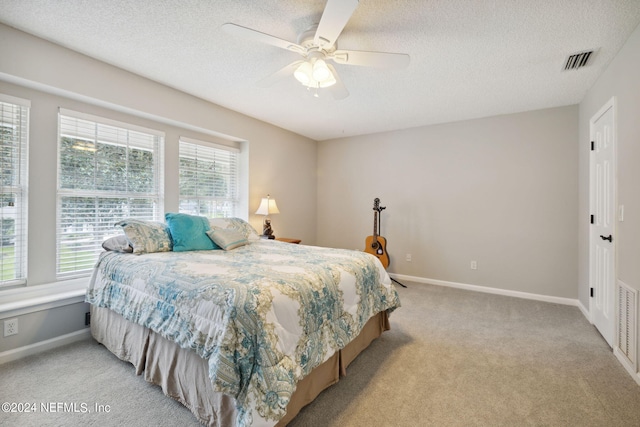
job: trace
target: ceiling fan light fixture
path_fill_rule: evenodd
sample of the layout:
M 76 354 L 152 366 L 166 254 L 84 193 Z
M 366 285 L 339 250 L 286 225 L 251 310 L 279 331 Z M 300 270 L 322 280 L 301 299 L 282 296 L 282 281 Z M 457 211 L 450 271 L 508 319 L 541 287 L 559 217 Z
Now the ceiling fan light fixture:
M 313 65 L 313 69 L 312 73 L 313 79 L 319 82 L 323 82 L 329 79 L 334 77 L 331 72 L 328 68 L 326 62 L 322 59 L 317 59 Z
M 298 81 L 304 85 L 308 86 L 313 79 L 312 74 L 312 67 L 310 63 L 305 61 L 294 71 L 294 76 Z
M 323 88 L 331 86 L 338 82 L 324 60 L 320 59 L 313 61 L 313 66 L 310 61 L 303 62 L 294 72 L 294 77 L 305 86 L 309 88 Z
M 330 71 L 329 73 L 329 77 L 323 81 L 319 82 L 319 87 L 324 88 L 332 86 L 337 83 L 337 81 L 334 76 Z

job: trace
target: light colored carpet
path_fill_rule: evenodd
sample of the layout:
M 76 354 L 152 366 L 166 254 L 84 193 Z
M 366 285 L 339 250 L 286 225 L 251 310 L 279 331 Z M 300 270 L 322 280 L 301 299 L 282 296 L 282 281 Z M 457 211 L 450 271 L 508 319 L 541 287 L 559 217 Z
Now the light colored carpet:
M 408 288 L 398 288 L 403 306 L 391 315 L 391 331 L 386 332 L 353 362 L 346 377 L 323 393 L 294 419 L 290 427 L 341 426 L 640 426 L 640 388 L 614 357 L 609 347 L 577 308 L 573 307 L 407 282 Z M 0 402 L 36 403 L 37 413 L 12 414 L 0 413 L 0 424 L 16 426 L 98 425 L 181 426 L 198 425 L 190 412 L 135 374 L 132 366 L 120 361 L 91 339 L 0 366 Z M 40 405 L 44 403 L 86 403 L 91 413 L 42 413 Z M 95 404 L 109 405 L 109 412 L 95 413 Z

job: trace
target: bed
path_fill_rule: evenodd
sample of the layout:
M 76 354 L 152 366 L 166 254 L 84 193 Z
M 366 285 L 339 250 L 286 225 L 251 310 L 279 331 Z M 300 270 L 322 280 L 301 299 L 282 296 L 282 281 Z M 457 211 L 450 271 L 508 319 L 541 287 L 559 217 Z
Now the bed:
M 298 245 L 261 239 L 249 224 L 237 218 L 211 220 L 180 214 L 167 214 L 167 224 L 128 220 L 119 223 L 126 235 L 106 245 L 94 270 L 87 293 L 87 301 L 92 305 L 91 329 L 93 337 L 121 359 L 131 362 L 147 380 L 161 386 L 165 394 L 183 403 L 203 424 L 215 426 L 284 426 L 325 388 L 338 381 L 350 362 L 389 326 L 388 315 L 400 305 L 398 294 L 377 257 L 363 252 Z

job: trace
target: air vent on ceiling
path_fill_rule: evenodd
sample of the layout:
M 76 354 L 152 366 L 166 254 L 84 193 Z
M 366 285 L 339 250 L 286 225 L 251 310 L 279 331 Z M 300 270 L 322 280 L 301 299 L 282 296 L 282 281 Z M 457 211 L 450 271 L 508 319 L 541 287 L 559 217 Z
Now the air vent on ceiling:
M 568 56 L 564 66 L 564 70 L 569 70 L 578 69 L 588 65 L 589 60 L 593 57 L 594 50 L 589 50 L 587 51 L 579 52 Z

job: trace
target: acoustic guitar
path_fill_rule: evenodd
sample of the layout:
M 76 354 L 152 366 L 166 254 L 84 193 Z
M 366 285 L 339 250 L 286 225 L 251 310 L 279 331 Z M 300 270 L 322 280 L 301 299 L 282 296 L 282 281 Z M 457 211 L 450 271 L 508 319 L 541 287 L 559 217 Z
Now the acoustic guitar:
M 381 210 L 385 208 L 379 207 L 380 199 L 375 197 L 373 211 L 374 209 L 374 222 L 373 235 L 367 237 L 365 244 L 365 252 L 369 253 L 377 257 L 381 262 L 385 269 L 389 266 L 390 260 L 386 248 L 386 239 L 383 237 L 378 235 L 378 225 L 379 221 L 378 216 Z

